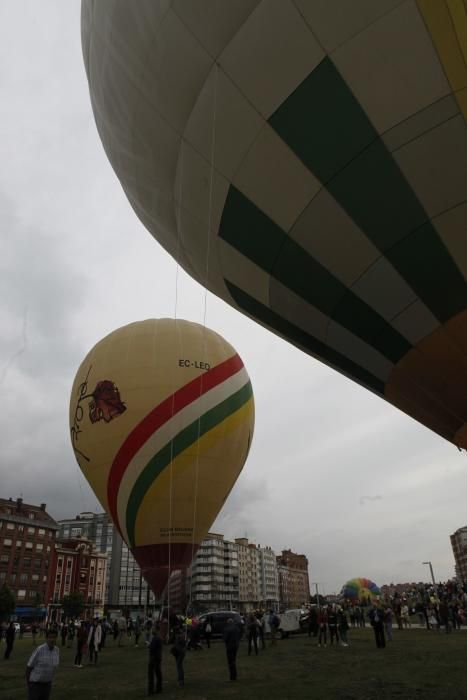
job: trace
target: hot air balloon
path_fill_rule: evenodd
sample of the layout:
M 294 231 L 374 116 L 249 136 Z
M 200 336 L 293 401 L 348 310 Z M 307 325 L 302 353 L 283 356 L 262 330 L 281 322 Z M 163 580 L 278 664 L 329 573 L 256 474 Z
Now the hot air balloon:
M 127 2 L 116 0 L 110 5 L 82 0 L 82 46 L 96 124 L 109 159 L 136 214 L 151 233 L 193 277 L 238 310 L 386 400 L 454 444 L 467 448 L 467 86 L 465 14 L 461 1 L 385 0 L 374 2 L 331 0 L 232 0 Z
M 247 458 L 254 428 L 254 404 L 251 383 L 242 361 L 232 346 L 216 333 L 200 325 L 181 320 L 161 319 L 136 322 L 116 330 L 96 344 L 81 364 L 73 384 L 70 403 L 70 428 L 72 445 L 79 465 L 101 504 L 110 516 L 142 569 L 143 575 L 157 595 L 161 595 L 171 571 L 188 566 L 233 486 Z
M 372 600 L 381 595 L 381 592 L 378 586 L 372 581 L 366 578 L 355 578 L 346 582 L 342 589 L 341 594 L 344 598 L 356 603 L 362 601 L 366 603 L 368 599 Z

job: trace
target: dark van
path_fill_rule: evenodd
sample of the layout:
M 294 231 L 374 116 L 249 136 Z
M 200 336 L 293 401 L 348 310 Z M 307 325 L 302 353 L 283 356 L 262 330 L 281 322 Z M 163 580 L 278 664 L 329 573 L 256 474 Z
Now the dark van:
M 239 629 L 241 634 L 243 634 L 243 626 L 242 619 L 238 612 L 230 611 L 217 611 L 215 612 L 205 613 L 199 616 L 199 623 L 202 629 L 208 621 L 211 626 L 211 637 L 222 637 L 225 628 L 227 624 L 228 619 L 232 619 Z

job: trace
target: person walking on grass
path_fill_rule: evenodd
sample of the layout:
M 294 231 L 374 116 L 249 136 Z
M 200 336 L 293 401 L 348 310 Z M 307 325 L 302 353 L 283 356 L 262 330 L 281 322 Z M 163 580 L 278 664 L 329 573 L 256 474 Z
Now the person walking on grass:
M 370 622 L 373 627 L 375 638 L 377 648 L 384 648 L 386 645 L 385 641 L 384 624 L 384 615 L 382 609 L 374 605 L 370 611 L 369 616 Z
M 384 614 L 384 626 L 386 634 L 387 639 L 388 641 L 392 641 L 393 637 L 392 636 L 392 610 L 389 606 L 385 609 Z
M 83 648 L 87 640 L 87 631 L 83 620 L 81 622 L 77 632 L 77 642 L 76 653 L 74 662 L 74 666 L 78 668 L 82 668 L 82 656 Z
M 102 630 L 98 618 L 95 618 L 91 627 L 89 631 L 87 642 L 88 646 L 89 658 L 89 663 L 92 664 L 97 665 L 99 648 L 101 642 L 102 636 Z
M 30 657 L 26 669 L 26 679 L 28 686 L 28 700 L 49 700 L 54 675 L 59 664 L 59 650 L 56 645 L 57 635 L 53 629 L 46 632 L 46 642 L 36 648 Z
M 342 608 L 338 608 L 337 618 L 338 632 L 342 646 L 347 647 L 349 646 L 348 642 L 347 633 L 349 626 L 346 611 Z
M 229 669 L 230 681 L 237 681 L 237 676 L 236 659 L 240 641 L 240 631 L 238 627 L 234 622 L 232 618 L 229 618 L 223 634 L 223 639 L 225 644 L 228 667 Z
M 277 643 L 276 638 L 277 634 L 280 624 L 280 620 L 277 614 L 271 609 L 269 612 L 269 616 L 268 621 L 270 628 L 271 646 L 275 646 Z
M 325 608 L 320 608 L 318 612 L 317 619 L 319 633 L 318 634 L 318 647 L 321 647 L 322 641 L 325 648 L 327 644 L 327 614 Z
M 171 652 L 175 659 L 177 675 L 178 685 L 180 687 L 184 687 L 184 667 L 183 667 L 187 646 L 185 634 L 182 627 L 175 628 L 173 645 L 171 649 Z
M 334 637 L 338 646 L 339 642 L 339 639 L 337 627 L 337 612 L 336 607 L 337 606 L 333 605 L 328 607 L 328 612 L 327 616 L 328 620 L 328 625 L 330 636 L 330 641 L 331 647 L 334 643 Z
M 10 622 L 7 628 L 5 633 L 6 649 L 4 655 L 5 660 L 9 659 L 12 651 L 15 639 L 15 630 L 14 623 Z
M 161 669 L 163 645 L 160 633 L 159 625 L 155 625 L 152 631 L 152 636 L 149 645 L 148 678 L 148 695 L 156 693 L 158 694 L 162 692 L 162 673 Z M 156 686 L 154 690 L 154 677 L 156 680 Z
M 258 655 L 257 635 L 258 631 L 258 623 L 254 613 L 249 613 L 247 620 L 248 644 L 248 655 L 251 655 L 252 647 L 252 641 L 254 647 L 255 655 Z

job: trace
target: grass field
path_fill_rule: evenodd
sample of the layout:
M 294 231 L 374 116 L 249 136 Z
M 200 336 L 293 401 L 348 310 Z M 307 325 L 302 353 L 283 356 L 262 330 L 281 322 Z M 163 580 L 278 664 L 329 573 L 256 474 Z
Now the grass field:
M 248 657 L 246 643 L 242 641 L 237 664 L 239 677 L 237 683 L 229 683 L 224 648 L 222 642 L 214 642 L 209 650 L 187 653 L 185 664 L 185 689 L 176 688 L 174 659 L 165 647 L 163 663 L 163 695 L 168 698 L 185 698 L 189 700 L 208 700 L 242 698 L 254 700 L 284 700 L 299 698 L 339 700 L 432 699 L 467 700 L 467 629 L 448 635 L 419 629 L 394 632 L 394 641 L 384 649 L 376 649 L 372 629 L 350 631 L 350 644 L 349 648 L 337 647 L 317 648 L 315 640 L 302 635 L 278 642 L 277 647 L 269 647 L 257 657 Z M 74 650 L 60 647 L 61 661 L 54 684 L 51 699 L 56 700 L 135 700 L 146 696 L 146 674 L 147 648 L 130 646 L 119 648 L 111 640 L 101 654 L 98 667 L 84 665 L 83 669 L 73 668 Z M 18 700 L 27 697 L 23 671 L 32 648 L 31 638 L 16 641 L 12 656 L 7 662 L 3 658 L 4 646 L 0 647 L 0 700 Z

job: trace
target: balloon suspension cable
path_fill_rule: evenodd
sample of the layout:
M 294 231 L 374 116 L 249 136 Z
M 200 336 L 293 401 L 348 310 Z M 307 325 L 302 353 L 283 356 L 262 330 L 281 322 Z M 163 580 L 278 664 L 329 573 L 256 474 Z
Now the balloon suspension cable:
M 175 293 L 174 298 L 174 321 L 177 328 L 178 300 L 179 262 L 179 256 L 181 245 L 181 215 L 183 187 L 183 138 L 180 147 L 180 172 L 179 185 L 178 208 L 177 242 L 176 251 Z M 173 436 L 170 442 L 169 492 L 169 532 L 168 565 L 168 572 L 166 589 L 167 599 L 167 610 L 169 625 L 170 629 L 170 616 L 171 612 L 170 605 L 170 594 L 171 562 L 172 529 L 173 517 Z M 175 411 L 175 390 L 173 376 L 172 374 L 172 402 L 170 415 L 173 418 Z
M 213 109 L 212 129 L 211 138 L 211 157 L 209 189 L 208 216 L 206 250 L 206 259 L 204 281 L 204 301 L 203 324 L 203 359 L 206 360 L 206 331 L 207 309 L 207 302 L 209 275 L 210 249 L 210 244 L 212 220 L 213 198 L 214 166 L 215 155 L 216 137 L 217 101 L 218 75 L 218 65 L 215 61 L 213 68 L 214 72 Z M 201 414 L 199 414 L 197 424 L 197 438 L 194 499 L 192 536 L 192 549 L 191 560 L 193 566 L 193 562 L 195 551 L 195 540 L 199 474 L 199 469 Z M 190 588 L 189 597 L 190 605 L 192 600 L 193 568 L 192 568 L 190 580 Z M 200 391 L 200 396 L 203 396 L 203 376 L 201 376 Z

